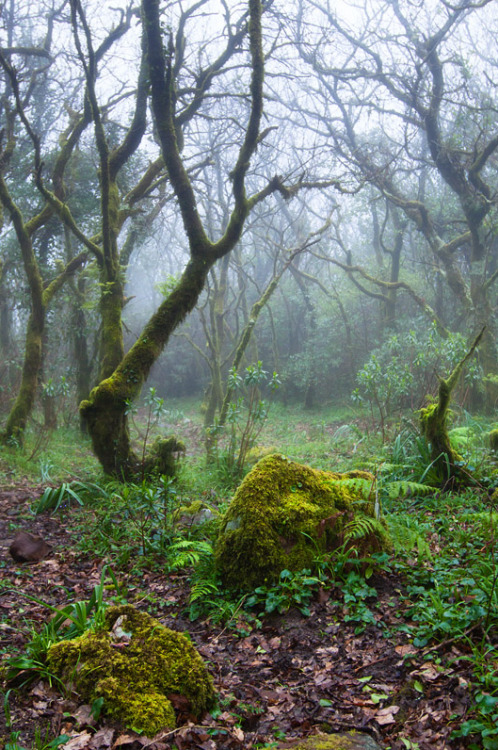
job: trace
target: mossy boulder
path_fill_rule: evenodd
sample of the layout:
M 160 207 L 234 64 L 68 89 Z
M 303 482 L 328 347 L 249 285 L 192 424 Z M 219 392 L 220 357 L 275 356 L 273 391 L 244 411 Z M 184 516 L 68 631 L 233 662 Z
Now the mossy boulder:
M 372 485 L 374 478 L 369 472 L 356 471 L 340 474 L 319 470 L 291 461 L 278 453 L 261 459 L 247 475 L 237 490 L 221 522 L 215 553 L 217 566 L 224 584 L 229 588 L 247 590 L 276 581 L 283 569 L 294 571 L 312 567 L 317 551 L 331 553 L 344 545 L 356 547 L 360 556 L 377 551 L 390 549 L 389 535 L 382 520 L 375 519 L 373 503 L 364 499 L 361 488 L 366 489 Z M 352 532 L 354 523 L 358 534 Z
M 103 697 L 103 712 L 127 726 L 151 736 L 162 730 L 175 728 L 176 722 L 172 701 L 176 695 L 188 700 L 191 715 L 197 719 L 216 702 L 212 681 L 200 656 L 186 636 L 165 627 L 157 620 L 129 605 L 108 608 L 104 627 L 96 632 L 88 632 L 73 640 L 59 642 L 49 649 L 47 657 L 48 667 L 59 679 L 88 703 Z
M 277 750 L 284 747 L 289 750 L 381 750 L 380 746 L 370 735 L 353 731 L 328 735 L 322 734 L 311 736 L 304 740 L 298 740 L 293 743 L 286 742 L 285 744 L 277 745 Z

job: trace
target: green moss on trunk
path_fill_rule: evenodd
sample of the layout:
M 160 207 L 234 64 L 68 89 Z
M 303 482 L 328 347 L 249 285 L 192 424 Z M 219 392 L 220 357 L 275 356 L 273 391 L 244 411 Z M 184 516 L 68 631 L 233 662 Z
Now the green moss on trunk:
M 5 430 L 2 434 L 2 440 L 6 442 L 13 439 L 22 444 L 27 421 L 34 405 L 38 384 L 38 377 L 40 370 L 42 358 L 42 341 L 44 325 L 44 310 L 40 310 L 37 314 L 32 313 L 29 318 L 27 328 L 24 360 L 20 390 L 6 422 Z
M 129 404 L 138 396 L 152 366 L 162 351 L 171 334 L 193 308 L 203 288 L 210 263 L 203 260 L 194 259 L 187 266 L 177 286 L 154 314 L 138 339 L 121 361 L 112 374 L 94 388 L 87 399 L 80 404 L 80 413 L 87 425 L 94 451 L 105 472 L 112 475 L 128 477 L 141 469 L 141 464 L 133 453 L 130 440 L 126 412 Z
M 493 429 L 488 435 L 489 444 L 492 451 L 498 453 L 498 429 Z
M 431 446 L 431 457 L 441 482 L 445 483 L 448 479 L 461 473 L 460 468 L 462 458 L 452 447 L 447 428 L 447 423 L 451 394 L 456 385 L 467 362 L 473 354 L 482 338 L 485 329 L 482 329 L 471 345 L 466 354 L 453 370 L 447 380 L 440 378 L 437 403 L 431 404 L 420 411 L 420 425 L 422 434 Z

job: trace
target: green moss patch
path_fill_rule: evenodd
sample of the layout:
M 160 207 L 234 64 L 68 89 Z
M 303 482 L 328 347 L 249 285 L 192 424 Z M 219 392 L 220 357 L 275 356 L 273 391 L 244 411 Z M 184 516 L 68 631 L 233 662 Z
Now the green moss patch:
M 369 735 L 352 731 L 349 732 L 330 735 L 323 735 L 323 734 L 312 736 L 304 740 L 297 741 L 291 744 L 279 745 L 276 748 L 284 747 L 290 750 L 381 750 L 380 746 Z
M 364 499 L 359 486 L 368 484 L 375 479 L 370 473 L 357 471 L 343 474 L 322 471 L 290 461 L 277 453 L 260 460 L 242 482 L 221 522 L 220 533 L 216 547 L 216 562 L 224 584 L 230 588 L 248 590 L 277 580 L 281 569 L 295 571 L 312 566 L 317 552 L 332 552 L 344 544 L 352 523 L 362 518 L 369 519 L 368 531 L 347 543 L 357 547 L 361 555 L 391 547 L 384 522 L 375 520 L 372 503 Z
M 494 429 L 489 433 L 488 437 L 489 443 L 491 450 L 497 453 L 498 453 L 498 429 Z
M 89 632 L 76 639 L 55 644 L 49 649 L 47 659 L 49 668 L 71 689 L 76 691 L 84 701 L 91 703 L 98 698 L 104 698 L 103 710 L 109 716 L 136 730 L 152 736 L 164 729 L 174 728 L 176 724 L 171 698 L 179 695 L 188 700 L 192 716 L 198 718 L 215 703 L 215 697 L 212 681 L 200 656 L 186 637 L 161 625 L 159 621 L 129 605 L 110 607 L 106 614 L 105 628 L 97 632 Z

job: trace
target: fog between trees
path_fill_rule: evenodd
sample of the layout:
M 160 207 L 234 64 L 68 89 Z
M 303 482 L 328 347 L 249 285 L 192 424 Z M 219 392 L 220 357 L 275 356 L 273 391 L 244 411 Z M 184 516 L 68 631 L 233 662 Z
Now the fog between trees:
M 165 397 L 191 395 L 204 398 L 207 427 L 223 414 L 229 368 L 261 360 L 266 370 L 280 373 L 282 399 L 301 399 L 309 406 L 353 396 L 373 403 L 383 421 L 397 409 L 421 407 L 425 394 L 436 389 L 436 376 L 450 370 L 484 325 L 486 330 L 461 392 L 467 406 L 493 412 L 498 396 L 496 315 L 498 267 L 497 216 L 497 22 L 493 2 L 366 1 L 360 4 L 313 1 L 179 4 L 144 0 L 141 6 L 72 1 L 24 3 L 12 0 L 2 7 L 0 63 L 2 68 L 0 198 L 3 209 L 0 252 L 0 368 L 3 441 L 21 441 L 38 398 L 49 424 L 56 399 L 80 405 L 80 419 L 106 472 L 132 475 L 137 463 L 129 439 L 127 408 L 151 384 Z

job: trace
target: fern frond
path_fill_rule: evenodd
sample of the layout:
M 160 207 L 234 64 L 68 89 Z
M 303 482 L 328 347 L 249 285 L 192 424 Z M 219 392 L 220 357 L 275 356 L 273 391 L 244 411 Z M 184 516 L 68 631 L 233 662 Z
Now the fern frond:
M 174 570 L 187 567 L 193 567 L 212 558 L 213 554 L 213 548 L 210 542 L 199 540 L 188 540 L 182 539 L 170 545 L 168 552 L 168 561 L 170 569 Z
M 394 546 L 396 552 L 407 552 L 416 551 L 420 560 L 426 558 L 432 559 L 430 548 L 426 538 L 427 528 L 418 522 L 415 518 L 408 516 L 394 516 L 390 515 L 386 519 Z
M 372 534 L 378 533 L 380 529 L 384 530 L 381 523 L 377 519 L 365 516 L 358 515 L 350 522 L 345 526 L 344 533 L 345 542 L 353 539 L 357 540 L 362 539 Z
M 364 498 L 368 499 L 372 491 L 373 483 L 371 479 L 367 479 L 360 477 L 348 477 L 340 479 L 334 481 L 332 484 L 351 489 L 357 493 L 363 495 Z
M 216 583 L 212 581 L 204 579 L 202 579 L 192 583 L 191 591 L 189 599 L 189 603 L 204 599 L 218 592 L 218 587 Z
M 401 497 L 424 496 L 438 492 L 438 488 L 417 482 L 408 480 L 398 480 L 387 483 L 384 485 L 390 499 L 396 499 Z

